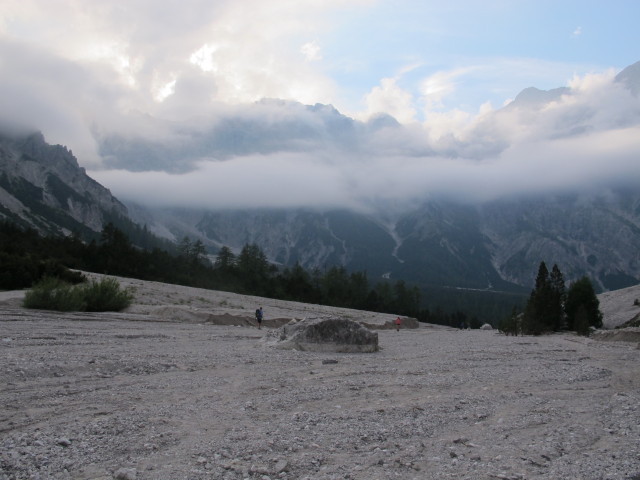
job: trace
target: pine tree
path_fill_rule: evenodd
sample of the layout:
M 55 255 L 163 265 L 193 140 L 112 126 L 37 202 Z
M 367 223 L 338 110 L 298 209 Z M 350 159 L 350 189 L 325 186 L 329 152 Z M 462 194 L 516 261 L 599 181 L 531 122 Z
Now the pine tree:
M 516 336 L 520 333 L 521 329 L 521 320 L 522 314 L 519 313 L 518 308 L 514 306 L 510 315 L 506 317 L 500 322 L 499 329 L 507 335 L 512 335 Z
M 562 274 L 558 266 L 554 264 L 549 278 L 552 298 L 550 308 L 550 320 L 549 324 L 553 330 L 559 330 L 566 326 L 566 322 L 565 318 L 564 309 L 566 298 L 565 282 Z
M 531 293 L 525 309 L 523 321 L 523 329 L 525 333 L 539 335 L 545 331 L 547 326 L 546 320 L 548 319 L 550 302 L 552 297 L 551 292 L 549 274 L 548 270 L 544 261 L 540 263 L 534 289 Z
M 244 285 L 246 292 L 256 295 L 264 295 L 268 292 L 269 286 L 268 281 L 270 270 L 269 263 L 266 256 L 257 244 L 248 244 L 243 247 L 238 257 L 236 264 Z
M 550 331 L 556 331 L 563 327 L 564 321 L 565 286 L 563 276 L 557 265 L 554 265 L 550 275 L 545 262 L 541 262 L 539 268 L 534 288 L 527 303 L 523 318 L 523 323 L 522 328 L 525 333 L 537 335 Z
M 568 328 L 571 330 L 584 329 L 583 324 L 586 318 L 586 322 L 589 327 L 602 328 L 602 314 L 599 308 L 599 303 L 591 282 L 588 277 L 585 276 L 570 285 L 567 295 L 565 310 L 567 315 Z M 581 307 L 584 309 L 584 313 L 579 314 Z M 585 318 L 581 318 L 583 314 Z
M 222 246 L 218 253 L 218 254 L 214 263 L 214 268 L 221 271 L 223 273 L 227 273 L 231 271 L 235 266 L 236 262 L 236 258 L 231 249 L 226 246 Z

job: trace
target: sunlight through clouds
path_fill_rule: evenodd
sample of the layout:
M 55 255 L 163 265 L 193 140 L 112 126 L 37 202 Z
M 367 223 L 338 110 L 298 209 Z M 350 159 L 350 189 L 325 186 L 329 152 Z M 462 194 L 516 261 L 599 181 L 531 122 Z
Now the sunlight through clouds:
M 189 61 L 200 68 L 205 72 L 212 72 L 217 70 L 217 66 L 213 59 L 213 55 L 218 48 L 213 45 L 205 44 L 200 48 L 191 54 Z
M 637 129 L 640 123 L 639 87 L 634 73 L 623 83 L 615 75 L 638 60 L 638 5 L 612 0 L 617 10 L 608 5 L 525 0 L 510 8 L 501 2 L 392 2 L 388 0 L 343 0 L 296 2 L 289 0 L 187 0 L 110 2 L 6 0 L 0 20 L 0 120 L 25 123 L 42 131 L 49 142 L 67 145 L 92 172 L 118 195 L 154 198 L 153 188 L 135 187 L 160 181 L 165 189 L 189 190 L 188 181 L 200 187 L 184 193 L 185 202 L 239 204 L 266 201 L 230 187 L 241 182 L 248 169 L 261 174 L 251 181 L 266 183 L 278 191 L 268 200 L 276 206 L 344 203 L 361 209 L 368 199 L 455 193 L 473 201 L 525 189 L 543 191 L 550 186 L 544 167 L 561 166 L 558 177 L 567 185 L 593 185 L 604 179 L 640 177 L 639 167 L 629 160 L 640 155 Z M 516 98 L 531 86 L 529 101 Z M 214 183 L 219 193 L 203 192 Z M 580 161 L 580 175 L 570 175 Z M 556 22 L 547 22 L 550 7 Z M 624 31 L 625 41 L 612 43 Z
M 378 86 L 374 87 L 365 97 L 365 102 L 367 106 L 367 111 L 370 115 L 383 112 L 392 116 L 402 123 L 409 123 L 415 121 L 416 117 L 416 110 L 413 105 L 414 101 L 412 95 L 398 86 L 396 78 L 383 78 Z
M 303 44 L 301 48 L 301 52 L 305 56 L 306 60 L 311 61 L 317 61 L 322 59 L 320 46 L 314 41 Z

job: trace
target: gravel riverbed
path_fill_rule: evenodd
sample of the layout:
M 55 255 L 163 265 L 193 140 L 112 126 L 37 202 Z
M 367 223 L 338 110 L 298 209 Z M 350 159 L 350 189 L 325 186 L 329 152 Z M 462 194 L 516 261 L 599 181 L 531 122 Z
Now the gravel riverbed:
M 0 310 L 0 479 L 92 479 L 96 480 L 173 479 L 475 479 L 640 479 L 640 352 L 636 343 L 598 341 L 567 334 L 538 337 L 507 337 L 494 331 L 460 331 L 442 328 L 378 331 L 381 350 L 375 353 L 345 354 L 304 352 L 272 348 L 273 329 L 166 321 L 134 313 L 68 314 L 26 310 L 7 303 Z

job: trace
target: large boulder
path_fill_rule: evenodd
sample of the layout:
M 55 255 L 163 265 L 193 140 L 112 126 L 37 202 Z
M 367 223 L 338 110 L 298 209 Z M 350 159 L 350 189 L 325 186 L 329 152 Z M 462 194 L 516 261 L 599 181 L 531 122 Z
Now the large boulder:
M 378 351 L 378 334 L 371 331 L 359 323 L 347 319 L 335 317 L 325 317 L 321 318 L 307 319 L 285 325 L 280 330 L 280 340 L 277 345 L 278 348 L 293 349 L 304 351 L 352 353 L 373 352 Z

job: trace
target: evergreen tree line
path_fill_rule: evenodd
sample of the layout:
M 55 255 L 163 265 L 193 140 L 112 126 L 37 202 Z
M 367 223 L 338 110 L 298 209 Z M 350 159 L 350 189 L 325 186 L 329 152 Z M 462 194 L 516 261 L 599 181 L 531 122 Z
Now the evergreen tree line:
M 237 256 L 229 247 L 222 247 L 214 261 L 210 262 L 203 242 L 185 237 L 171 252 L 158 246 L 146 249 L 132 243 L 128 235 L 111 223 L 106 225 L 98 238 L 86 243 L 77 235 L 41 237 L 35 230 L 21 228 L 10 221 L 0 222 L 0 290 L 29 288 L 41 278 L 51 276 L 75 283 L 83 278 L 67 268 L 217 290 L 303 302 L 336 306 L 411 316 L 422 322 L 458 327 L 479 328 L 483 322 L 477 317 L 454 307 L 447 311 L 429 298 L 430 308 L 425 308 L 419 289 L 400 280 L 394 282 L 382 281 L 372 285 L 365 272 L 348 272 L 343 266 L 333 266 L 324 270 L 307 271 L 298 264 L 291 267 L 279 268 L 269 262 L 263 251 L 255 244 L 246 244 Z M 536 284 L 522 313 L 515 306 L 511 315 L 500 323 L 504 332 L 536 334 L 565 329 L 588 332 L 589 327 L 601 327 L 602 321 L 598 301 L 590 281 L 585 277 L 571 284 L 569 291 L 565 293 L 565 282 L 556 264 L 550 274 L 542 261 L 536 280 Z M 149 237 L 147 229 L 140 229 L 135 236 Z M 458 301 L 448 298 L 447 305 L 463 305 Z
M 541 261 L 534 286 L 523 312 L 518 312 L 515 307 L 510 317 L 501 322 L 500 328 L 508 334 L 516 335 L 520 333 L 537 335 L 564 330 L 575 331 L 581 335 L 589 335 L 591 328 L 602 328 L 602 314 L 599 308 L 599 303 L 592 284 L 589 278 L 585 276 L 571 283 L 567 291 L 563 276 L 558 266 L 554 264 L 550 273 L 545 263 Z
M 186 237 L 179 243 L 176 254 L 160 248 L 143 249 L 133 244 L 124 232 L 110 223 L 105 226 L 99 239 L 85 243 L 77 235 L 41 237 L 35 230 L 21 228 L 10 222 L 0 222 L 0 290 L 28 288 L 43 277 L 50 276 L 73 282 L 79 282 L 82 277 L 67 269 L 74 269 L 161 282 L 288 300 L 368 310 L 416 317 L 422 321 L 456 325 L 463 313 L 445 314 L 439 309 L 432 314 L 427 310 L 420 310 L 421 301 L 419 289 L 399 280 L 394 283 L 386 281 L 371 285 L 365 272 L 348 273 L 344 267 L 334 266 L 322 271 L 317 269 L 310 273 L 299 265 L 279 269 L 268 261 L 263 251 L 255 244 L 246 244 L 238 255 L 234 254 L 229 247 L 222 247 L 214 262 L 209 261 L 204 244 Z

